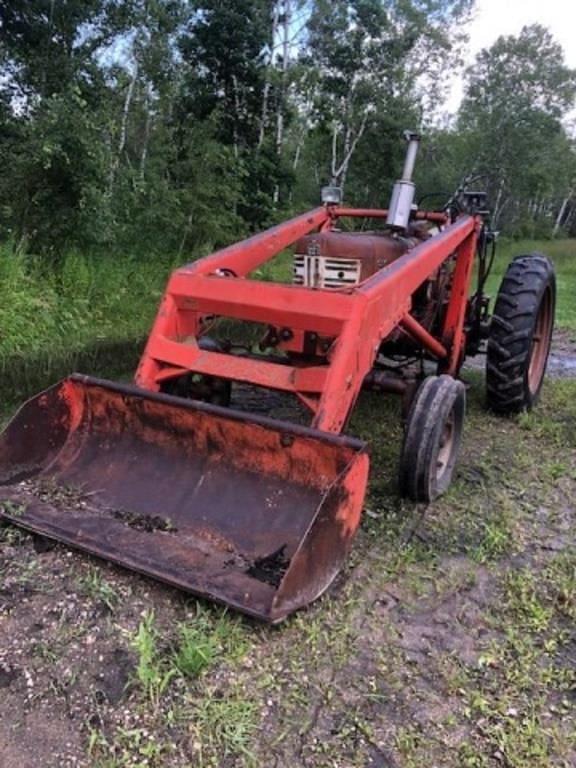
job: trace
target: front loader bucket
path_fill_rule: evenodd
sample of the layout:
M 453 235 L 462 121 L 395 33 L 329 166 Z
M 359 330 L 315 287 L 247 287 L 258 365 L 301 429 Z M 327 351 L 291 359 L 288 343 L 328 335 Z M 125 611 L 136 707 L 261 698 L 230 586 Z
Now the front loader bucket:
M 359 521 L 367 481 L 368 457 L 363 442 L 217 407 L 74 374 L 24 404 L 0 437 L 0 516 L 15 524 L 265 620 L 275 622 L 315 599 L 326 589 L 342 565 Z

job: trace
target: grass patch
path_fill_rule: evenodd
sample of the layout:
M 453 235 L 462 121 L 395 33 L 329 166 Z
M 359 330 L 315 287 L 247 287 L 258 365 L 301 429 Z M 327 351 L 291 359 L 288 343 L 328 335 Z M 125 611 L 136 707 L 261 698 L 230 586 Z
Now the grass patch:
M 191 729 L 192 749 L 196 756 L 194 763 L 199 768 L 220 768 L 231 757 L 235 756 L 241 760 L 232 764 L 241 765 L 245 768 L 255 768 L 258 764 L 251 746 L 256 724 L 257 708 L 255 702 L 237 693 L 228 691 L 225 695 L 207 689 L 197 701 L 192 716 Z
M 85 257 L 75 253 L 68 254 L 59 264 L 50 266 L 38 259 L 14 252 L 4 247 L 0 255 L 0 326 L 4 330 L 0 339 L 0 354 L 2 358 L 16 354 L 34 355 L 48 348 L 54 353 L 60 349 L 77 349 L 93 341 L 114 341 L 140 337 L 154 317 L 164 284 L 173 265 L 169 259 L 140 259 L 124 256 L 104 258 Z
M 473 752 L 480 757 L 480 752 L 515 768 L 547 768 L 552 765 L 567 765 L 576 742 L 570 716 L 573 710 L 570 698 L 576 679 L 574 672 L 563 660 L 563 654 L 570 650 L 570 638 L 566 628 L 566 610 L 572 611 L 574 595 L 574 553 L 562 553 L 540 571 L 531 566 L 501 574 L 501 603 L 495 607 L 491 623 L 497 635 L 480 659 L 479 668 L 471 673 L 466 687 L 469 697 L 468 718 L 477 725 L 482 741 Z
M 543 253 L 553 260 L 556 269 L 558 294 L 557 301 L 556 323 L 558 327 L 576 331 L 576 303 L 573 298 L 576 294 L 576 239 L 570 239 L 543 241 L 539 240 L 525 240 L 513 241 L 504 239 L 499 243 L 494 268 L 487 285 L 487 293 L 495 298 L 501 280 L 508 264 L 515 256 L 538 252 Z
M 237 660 L 246 652 L 246 643 L 240 622 L 237 617 L 230 617 L 225 611 L 214 620 L 213 611 L 205 610 L 198 603 L 196 613 L 193 619 L 180 623 L 177 629 L 177 639 L 173 657 L 173 665 L 183 677 L 196 678 L 200 673 L 214 665 L 220 659 Z
M 237 617 L 230 618 L 225 610 L 215 619 L 214 612 L 203 608 L 198 603 L 194 618 L 177 625 L 174 639 L 170 643 L 165 640 L 163 649 L 160 648 L 161 635 L 157 628 L 154 611 L 146 611 L 131 642 L 132 647 L 137 654 L 136 681 L 144 695 L 157 707 L 171 682 L 176 678 L 194 679 L 222 659 L 230 661 L 239 660 L 246 650 L 242 627 Z M 99 581 L 95 588 L 102 590 Z
M 109 740 L 99 731 L 93 728 L 90 732 L 88 742 L 88 753 L 92 761 L 92 768 L 162 768 L 169 763 L 171 748 L 169 743 L 164 742 L 144 728 L 122 728 L 117 730 L 113 741 Z
M 539 580 L 530 568 L 509 573 L 504 576 L 504 594 L 503 607 L 512 621 L 516 629 L 524 629 L 531 632 L 540 632 L 546 630 L 553 614 L 553 606 L 543 601 L 538 593 Z

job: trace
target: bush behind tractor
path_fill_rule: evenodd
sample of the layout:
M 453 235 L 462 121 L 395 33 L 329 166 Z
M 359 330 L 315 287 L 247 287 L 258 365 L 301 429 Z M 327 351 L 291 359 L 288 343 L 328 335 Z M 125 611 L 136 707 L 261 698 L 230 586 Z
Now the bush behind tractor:
M 541 254 L 520 255 L 508 266 L 491 315 L 484 286 L 494 260 L 495 234 L 488 228 L 484 194 L 465 191 L 444 210 L 430 211 L 415 207 L 412 177 L 420 137 L 409 132 L 403 177 L 395 184 L 389 210 L 344 208 L 337 187 L 324 188 L 322 206 L 176 270 L 171 276 L 132 386 L 74 374 L 24 404 L 0 436 L 0 514 L 6 521 L 274 623 L 322 595 L 342 566 L 360 521 L 368 478 L 368 445 L 344 433 L 363 386 L 403 398 L 404 432 L 399 471 L 399 491 L 414 502 L 430 503 L 448 488 L 458 458 L 465 415 L 466 388 L 458 377 L 464 360 L 486 347 L 487 405 L 503 415 L 532 408 L 538 399 L 546 367 L 554 321 L 555 279 L 551 262 Z M 307 416 L 305 425 L 271 418 L 234 407 L 236 390 L 277 391 L 297 401 Z M 292 284 L 258 280 L 258 269 L 291 246 L 294 254 Z M 373 220 L 374 232 L 353 229 L 359 221 Z

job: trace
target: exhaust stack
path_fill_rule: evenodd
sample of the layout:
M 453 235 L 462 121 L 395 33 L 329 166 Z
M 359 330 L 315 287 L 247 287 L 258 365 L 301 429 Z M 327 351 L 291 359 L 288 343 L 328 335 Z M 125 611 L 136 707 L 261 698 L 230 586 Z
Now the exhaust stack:
M 420 134 L 409 131 L 405 131 L 404 136 L 408 143 L 402 178 L 395 183 L 392 194 L 387 219 L 387 224 L 395 229 L 403 230 L 407 228 L 409 221 L 414 197 L 415 187 L 412 179 L 420 138 Z

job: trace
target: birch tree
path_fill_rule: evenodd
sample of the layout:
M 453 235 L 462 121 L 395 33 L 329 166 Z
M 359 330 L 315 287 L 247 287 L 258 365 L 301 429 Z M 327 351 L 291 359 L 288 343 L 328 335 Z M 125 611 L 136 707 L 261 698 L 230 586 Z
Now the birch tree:
M 501 36 L 491 47 L 480 52 L 475 62 L 468 71 L 465 98 L 460 112 L 458 128 L 466 136 L 470 160 L 485 176 L 492 203 L 494 227 L 503 226 L 520 234 L 531 234 L 535 224 L 539 221 L 551 231 L 555 228 L 554 209 L 560 207 L 574 179 L 574 151 L 561 121 L 573 106 L 576 98 L 576 71 L 566 66 L 562 49 L 547 30 L 538 24 L 523 28 L 519 36 Z

